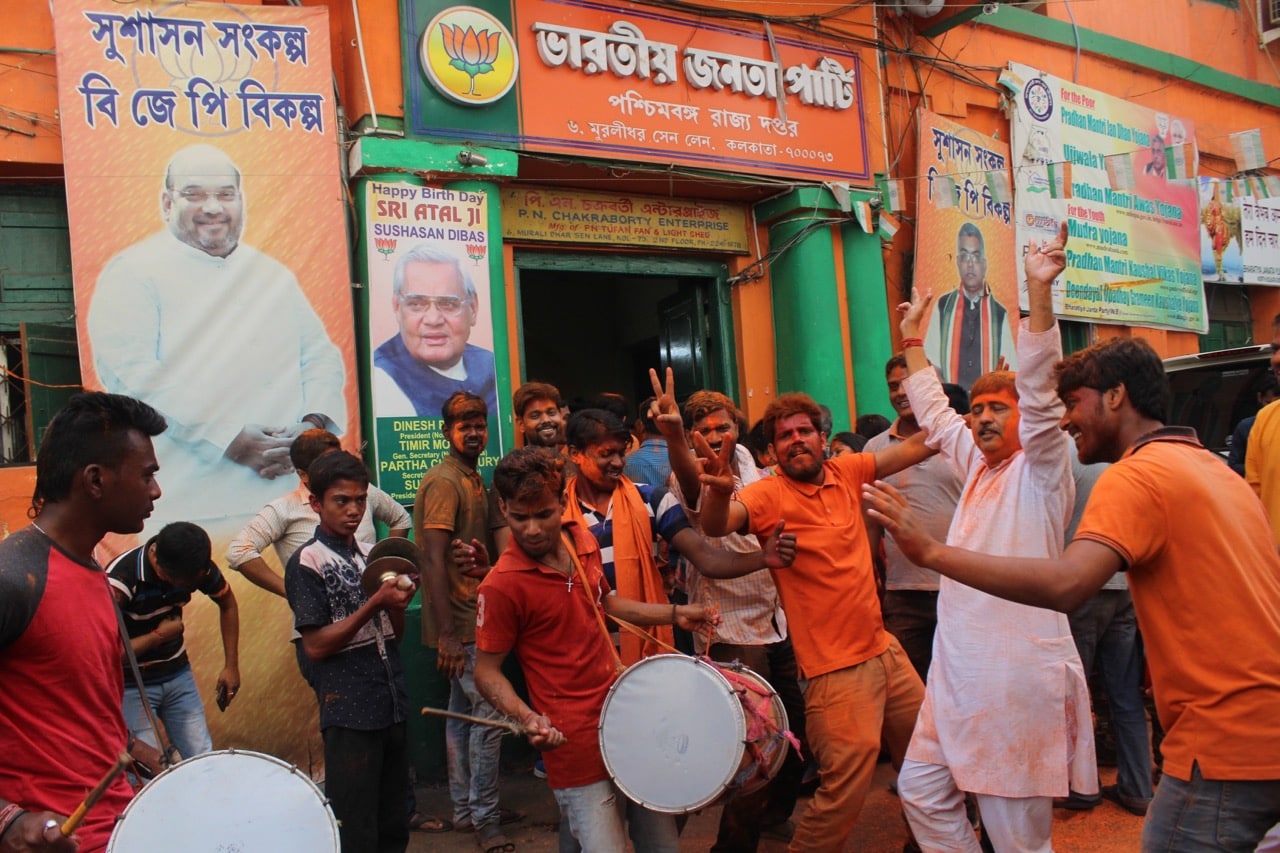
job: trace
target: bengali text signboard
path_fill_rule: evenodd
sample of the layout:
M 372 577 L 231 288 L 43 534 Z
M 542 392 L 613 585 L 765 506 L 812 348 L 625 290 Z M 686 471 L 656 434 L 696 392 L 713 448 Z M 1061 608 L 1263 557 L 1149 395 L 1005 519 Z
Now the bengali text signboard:
M 872 169 L 867 150 L 864 77 L 874 69 L 874 54 L 775 24 L 771 34 L 761 25 L 711 18 L 627 2 L 603 4 L 589 0 L 515 0 L 504 14 L 422 0 L 403 0 L 407 56 L 417 53 L 420 62 L 406 70 L 410 130 L 414 135 L 585 156 L 685 165 L 737 172 L 871 183 Z
M 920 115 L 920 162 L 917 195 L 916 260 L 915 282 L 931 289 L 936 299 L 925 329 L 925 347 L 930 360 L 941 369 L 944 381 L 968 385 L 979 374 L 996 368 L 1001 357 L 1016 370 L 1016 355 L 1013 350 L 1017 321 L 1017 276 L 1009 172 L 1009 147 L 1006 143 L 924 110 Z M 981 327 L 980 341 L 974 352 L 978 360 L 969 370 L 960 369 L 961 336 L 955 333 L 955 322 L 963 320 L 964 304 L 959 298 L 966 292 L 988 319 Z
M 737 205 L 653 197 L 577 192 L 547 187 L 523 187 L 502 191 L 502 225 L 504 238 L 534 241 L 592 243 L 688 249 L 699 251 L 749 253 L 746 210 Z

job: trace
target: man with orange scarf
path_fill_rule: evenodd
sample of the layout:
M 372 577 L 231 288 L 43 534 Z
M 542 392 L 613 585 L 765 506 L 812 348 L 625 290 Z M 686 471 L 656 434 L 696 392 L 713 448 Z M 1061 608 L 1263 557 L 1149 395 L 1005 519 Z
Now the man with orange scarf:
M 726 572 L 736 576 L 764 568 L 781 568 L 790 563 L 779 556 L 775 543 L 784 528 L 780 521 L 762 552 L 740 553 L 715 550 L 692 528 L 679 505 L 661 514 L 656 511 L 665 492 L 660 484 L 635 484 L 623 475 L 629 430 L 618 417 L 601 409 L 586 409 L 571 416 L 566 432 L 570 456 L 579 473 L 567 483 L 565 520 L 580 523 L 598 539 L 606 579 L 622 598 L 649 603 L 669 603 L 662 578 L 654 557 L 655 536 L 660 536 L 701 571 L 718 576 Z M 674 642 L 670 625 L 646 628 L 647 640 L 625 630 L 620 635 L 621 659 L 626 666 L 667 649 Z

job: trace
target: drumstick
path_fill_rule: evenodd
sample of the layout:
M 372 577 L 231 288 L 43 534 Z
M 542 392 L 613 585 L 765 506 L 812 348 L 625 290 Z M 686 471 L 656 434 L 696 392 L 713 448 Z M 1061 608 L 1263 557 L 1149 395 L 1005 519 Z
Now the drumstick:
M 517 736 L 523 736 L 527 733 L 522 726 L 512 720 L 486 718 L 459 713 L 431 707 L 423 707 L 421 711 L 422 715 L 431 715 L 454 719 L 479 725 L 504 729 Z
M 610 620 L 614 622 L 624 629 L 635 635 L 645 642 L 654 644 L 665 650 L 669 653 L 680 654 L 685 654 L 674 647 L 658 639 L 643 629 L 612 614 L 606 614 Z
M 60 833 L 65 837 L 69 837 L 86 815 L 88 810 L 99 800 L 115 777 L 120 773 L 131 763 L 132 759 L 128 753 L 121 752 L 112 766 L 92 790 L 86 796 L 82 802 L 60 827 Z

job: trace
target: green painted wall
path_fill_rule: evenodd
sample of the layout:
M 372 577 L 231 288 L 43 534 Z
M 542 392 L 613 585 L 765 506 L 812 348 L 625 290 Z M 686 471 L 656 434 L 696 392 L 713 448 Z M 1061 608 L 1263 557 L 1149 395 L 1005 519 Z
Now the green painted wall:
M 780 254 L 770 267 L 773 300 L 778 392 L 804 391 L 832 409 L 837 428 L 851 427 L 857 416 L 869 413 L 891 414 L 882 366 L 892 353 L 882 251 L 879 235 L 866 234 L 826 189 L 809 187 L 800 189 L 757 206 L 757 218 L 769 223 L 769 246 Z M 837 263 L 842 264 L 845 283 L 856 412 L 847 396 L 845 357 L 837 280 Z M 841 250 L 837 251 L 832 228 L 839 228 Z M 854 202 L 870 196 L 853 192 Z
M 879 234 L 866 234 L 856 222 L 849 222 L 841 227 L 848 310 L 857 416 L 875 413 L 894 418 L 885 381 L 884 364 L 893 353 L 890 324 L 896 320 L 896 313 L 890 313 L 886 292 L 882 249 Z
M 803 391 L 831 409 L 838 424 L 850 408 L 846 387 L 840 311 L 834 282 L 836 275 L 834 245 L 830 223 L 836 221 L 828 209 L 820 209 L 822 191 L 810 188 L 795 191 L 761 208 L 773 220 L 769 227 L 769 244 L 772 249 L 789 246 L 770 266 L 776 353 L 777 388 L 780 393 Z

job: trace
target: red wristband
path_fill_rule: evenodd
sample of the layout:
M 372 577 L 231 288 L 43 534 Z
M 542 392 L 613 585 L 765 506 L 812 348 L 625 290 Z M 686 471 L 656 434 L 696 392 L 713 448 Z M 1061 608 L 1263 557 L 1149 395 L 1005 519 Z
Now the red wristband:
M 15 803 L 11 803 L 0 810 L 0 839 L 11 827 L 26 811 Z
M 923 347 L 924 342 L 922 338 L 918 337 L 904 337 L 902 340 L 902 346 L 904 350 L 913 347 Z

